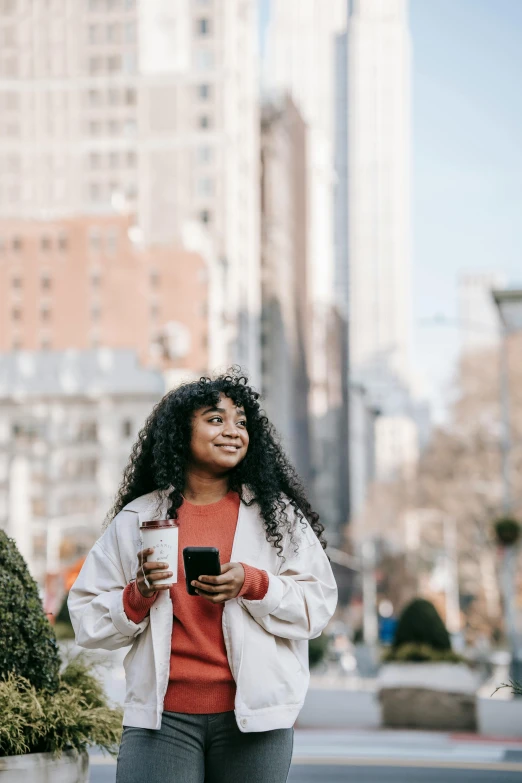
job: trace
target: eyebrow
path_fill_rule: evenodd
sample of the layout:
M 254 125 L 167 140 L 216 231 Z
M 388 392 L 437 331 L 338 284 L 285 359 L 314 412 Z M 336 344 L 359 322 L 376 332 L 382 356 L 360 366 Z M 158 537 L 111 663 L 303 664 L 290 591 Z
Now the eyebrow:
M 226 409 L 215 406 L 213 406 L 203 411 L 202 415 L 205 415 L 211 412 L 216 412 L 224 414 L 226 413 Z M 236 409 L 236 415 L 242 416 L 246 416 L 245 410 L 237 408 L 239 409 Z

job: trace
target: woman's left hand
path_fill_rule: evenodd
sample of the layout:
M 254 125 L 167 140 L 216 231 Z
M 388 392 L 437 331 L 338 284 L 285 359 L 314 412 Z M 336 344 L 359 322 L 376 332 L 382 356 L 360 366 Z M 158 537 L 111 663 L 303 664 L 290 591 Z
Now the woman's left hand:
M 212 603 L 222 603 L 233 598 L 237 597 L 243 586 L 245 578 L 245 572 L 241 563 L 229 563 L 222 565 L 220 576 L 200 576 L 199 580 L 195 580 L 191 583 L 196 589 L 197 594 L 206 599 Z

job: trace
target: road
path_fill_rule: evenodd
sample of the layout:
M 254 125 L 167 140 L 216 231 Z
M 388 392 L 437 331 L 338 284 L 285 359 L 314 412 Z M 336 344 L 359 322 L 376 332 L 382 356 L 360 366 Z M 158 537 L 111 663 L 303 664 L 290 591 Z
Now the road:
M 522 743 L 479 741 L 475 738 L 460 738 L 445 734 L 410 731 L 328 731 L 296 730 L 294 760 L 288 783 L 342 783 L 435 783 L 522 783 Z M 115 764 L 95 753 L 92 758 L 90 783 L 115 783 Z

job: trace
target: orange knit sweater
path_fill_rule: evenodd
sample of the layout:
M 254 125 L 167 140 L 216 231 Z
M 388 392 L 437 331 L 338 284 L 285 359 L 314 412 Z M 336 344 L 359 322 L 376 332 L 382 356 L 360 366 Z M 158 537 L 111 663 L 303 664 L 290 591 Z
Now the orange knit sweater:
M 236 688 L 228 662 L 222 629 L 223 604 L 215 605 L 200 596 L 189 596 L 186 590 L 182 553 L 185 546 L 213 546 L 219 548 L 221 564 L 230 561 L 240 502 L 238 494 L 231 492 L 217 503 L 201 506 L 184 501 L 178 512 L 179 529 L 178 582 L 170 588 L 174 611 L 169 683 L 163 707 L 167 711 L 195 714 L 208 714 L 233 710 Z M 128 618 L 137 623 L 142 621 L 148 613 L 158 594 L 148 599 L 141 596 L 135 582 L 131 582 L 124 590 L 124 607 Z M 265 571 L 243 564 L 245 571 L 245 581 L 240 594 L 250 600 L 261 600 L 268 590 L 268 576 Z

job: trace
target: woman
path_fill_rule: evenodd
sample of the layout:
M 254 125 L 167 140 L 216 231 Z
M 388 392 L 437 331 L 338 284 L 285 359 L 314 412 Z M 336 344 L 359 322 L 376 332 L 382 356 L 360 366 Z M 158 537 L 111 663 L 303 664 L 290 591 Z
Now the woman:
M 88 648 L 114 649 L 130 646 L 125 662 L 127 689 L 124 710 L 124 730 L 118 759 L 117 783 L 246 783 L 284 783 L 291 763 L 294 723 L 304 700 L 309 680 L 307 641 L 319 635 L 335 611 L 337 593 L 317 514 L 312 511 L 297 476 L 280 447 L 273 428 L 260 409 L 258 395 L 237 372 L 186 384 L 167 394 L 153 410 L 135 444 L 106 530 L 92 549 L 70 593 L 69 607 L 78 645 Z M 202 575 L 194 584 L 198 596 L 189 596 L 182 577 L 172 586 L 154 584 L 169 574 L 161 563 L 145 561 L 152 550 L 140 550 L 139 525 L 143 520 L 177 518 L 179 526 L 179 574 L 183 575 L 181 552 L 185 546 L 214 546 L 220 550 L 222 573 L 216 577 Z

